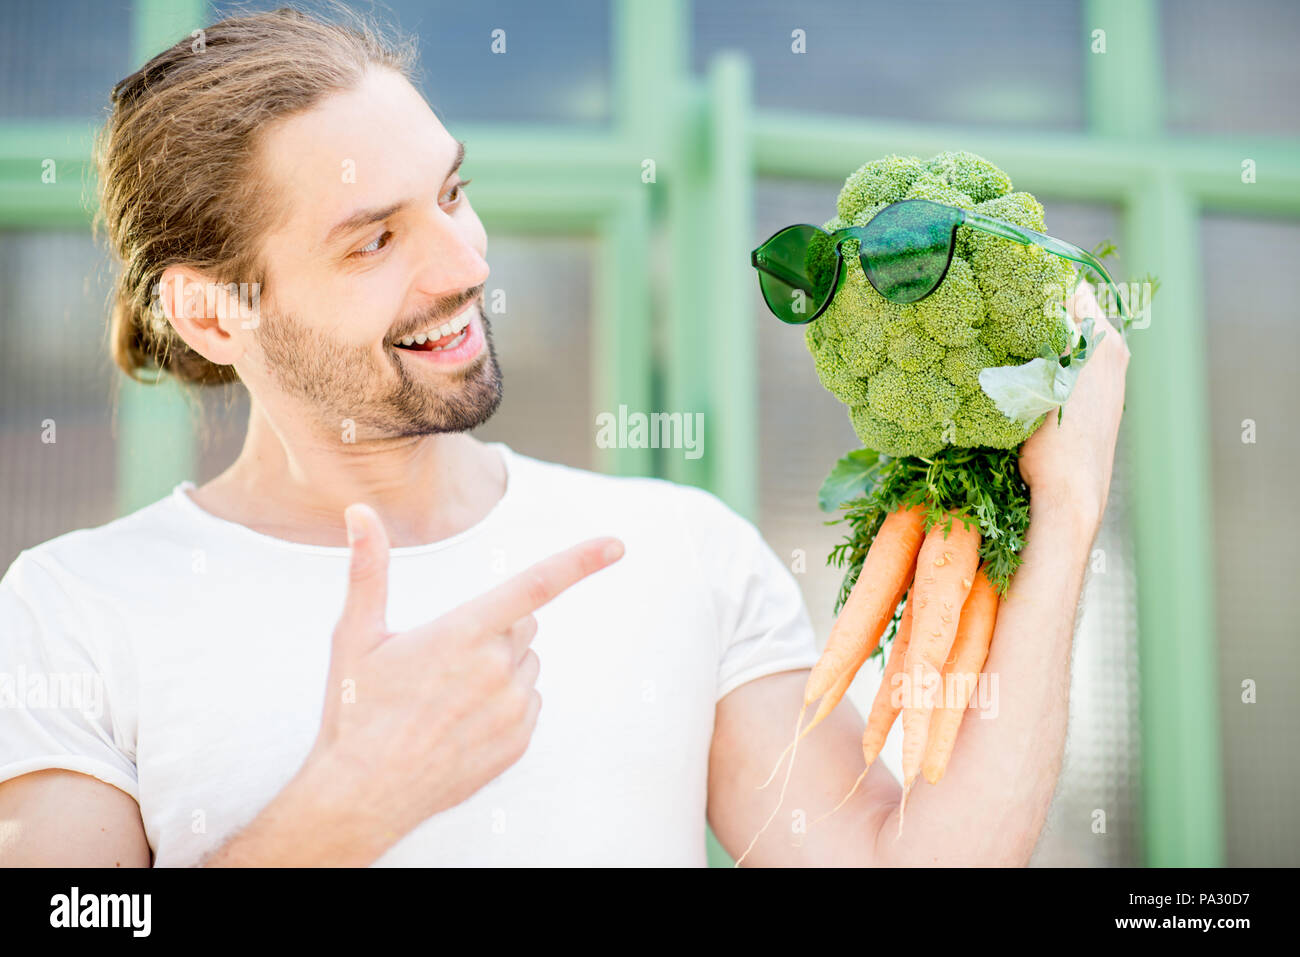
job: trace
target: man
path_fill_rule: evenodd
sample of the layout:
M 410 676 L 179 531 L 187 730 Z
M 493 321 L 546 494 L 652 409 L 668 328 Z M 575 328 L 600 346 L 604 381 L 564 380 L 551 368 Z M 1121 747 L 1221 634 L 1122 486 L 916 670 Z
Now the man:
M 703 864 L 705 814 L 725 848 L 738 857 L 770 815 L 776 794 L 756 789 L 789 739 L 816 646 L 796 582 L 751 525 L 708 493 L 652 479 L 613 478 L 542 462 L 464 434 L 494 412 L 502 390 L 484 305 L 486 237 L 458 176 L 463 151 L 409 82 L 410 59 L 374 37 L 280 11 L 213 24 L 202 53 L 180 43 L 118 86 L 99 152 L 101 212 L 123 267 L 112 324 L 113 356 L 128 373 L 152 367 L 195 384 L 240 379 L 252 397 L 247 439 L 238 460 L 202 488 L 183 482 L 168 498 L 100 528 L 73 532 L 22 553 L 0 586 L 0 661 L 39 680 L 80 675 L 95 693 L 0 710 L 0 863 L 106 865 Z M 1043 428 L 1025 444 L 1021 467 L 1033 498 L 1025 560 L 999 618 L 987 670 L 999 676 L 998 717 L 967 721 L 941 787 L 920 786 L 908 798 L 906 831 L 897 838 L 900 786 L 878 763 L 852 802 L 796 840 L 779 824 L 754 845 L 748 864 L 1025 864 L 1051 801 L 1066 729 L 1070 639 L 1087 555 L 1105 507 L 1128 353 L 1112 333 L 1081 377 L 1062 427 Z M 844 706 L 803 742 L 784 806 L 819 815 L 846 793 L 861 768 L 861 718 Z M 250 280 L 261 293 L 254 309 L 229 284 Z

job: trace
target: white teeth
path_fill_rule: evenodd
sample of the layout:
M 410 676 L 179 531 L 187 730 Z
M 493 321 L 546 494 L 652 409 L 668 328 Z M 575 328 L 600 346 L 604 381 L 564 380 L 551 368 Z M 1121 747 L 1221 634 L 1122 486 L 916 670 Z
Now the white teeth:
M 461 331 L 467 328 L 471 321 L 470 310 L 466 309 L 463 313 L 439 327 L 435 327 L 424 331 L 414 336 L 407 336 L 399 341 L 403 345 L 423 344 L 431 340 L 436 340 Z M 433 351 L 440 351 L 444 348 L 451 348 L 458 344 L 463 339 L 458 339 L 442 347 L 438 347 Z
M 470 322 L 469 310 L 466 311 L 452 320 L 427 332 L 429 338 L 436 339 L 444 337 L 460 331 L 468 326 Z
M 467 332 L 461 331 L 463 332 L 450 342 L 444 346 L 435 347 L 430 351 L 443 351 L 455 348 L 464 342 L 467 337 Z

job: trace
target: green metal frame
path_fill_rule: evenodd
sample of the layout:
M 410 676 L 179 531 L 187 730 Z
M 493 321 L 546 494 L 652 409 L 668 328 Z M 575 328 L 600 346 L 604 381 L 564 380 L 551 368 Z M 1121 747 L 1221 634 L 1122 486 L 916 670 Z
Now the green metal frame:
M 759 304 L 747 254 L 754 244 L 753 187 L 759 175 L 836 183 L 867 158 L 895 151 L 925 155 L 958 146 L 992 157 L 1021 187 L 1043 196 L 1114 204 L 1123 211 L 1126 272 L 1154 272 L 1162 279 L 1156 322 L 1134 336 L 1126 428 L 1134 477 L 1141 664 L 1144 858 L 1150 866 L 1223 864 L 1223 811 L 1216 686 L 1211 542 L 1183 517 L 1209 512 L 1208 426 L 1205 333 L 1195 241 L 1202 209 L 1300 219 L 1300 142 L 1292 138 L 1176 137 L 1165 133 L 1156 0 L 1082 0 L 1083 32 L 1106 29 L 1109 51 L 1086 57 L 1087 132 L 1019 134 L 754 109 L 749 61 L 736 53 L 717 54 L 702 80 L 689 74 L 690 0 L 613 0 L 615 121 L 606 132 L 520 125 L 463 125 L 454 132 L 473 145 L 477 209 L 490 231 L 593 236 L 600 251 L 594 316 L 592 410 L 633 409 L 705 412 L 709 454 L 695 461 L 650 450 L 602 450 L 601 469 L 624 474 L 654 474 L 710 488 L 750 519 L 757 518 L 759 416 L 754 321 Z M 84 228 L 88 219 L 90 122 L 0 122 L 0 227 Z M 159 498 L 194 471 L 197 454 L 190 414 L 176 389 L 128 386 L 121 393 L 119 416 L 119 506 L 124 512 Z M 136 0 L 133 51 L 137 64 L 206 21 L 203 0 Z M 59 183 L 40 185 L 39 163 L 49 157 L 58 163 Z M 1260 179 L 1247 187 L 1238 177 L 1245 156 L 1257 160 Z M 668 248 L 660 270 L 654 240 L 661 225 Z M 643 161 L 655 162 L 655 183 L 642 183 Z M 710 861 L 728 861 L 710 834 Z

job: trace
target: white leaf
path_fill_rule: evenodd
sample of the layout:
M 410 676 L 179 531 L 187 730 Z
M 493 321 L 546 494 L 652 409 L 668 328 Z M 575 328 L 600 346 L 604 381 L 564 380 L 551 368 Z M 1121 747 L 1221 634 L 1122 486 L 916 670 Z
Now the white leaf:
M 979 381 L 982 389 L 1004 415 L 1024 425 L 1032 424 L 1039 416 L 1064 404 L 1072 391 L 1081 366 L 1075 362 L 1067 367 L 1040 357 L 1019 365 L 985 368 L 980 372 Z

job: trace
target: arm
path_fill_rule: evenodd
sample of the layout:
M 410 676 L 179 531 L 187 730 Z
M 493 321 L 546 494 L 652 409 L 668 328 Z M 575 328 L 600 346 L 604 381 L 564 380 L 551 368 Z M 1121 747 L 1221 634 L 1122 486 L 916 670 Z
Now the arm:
M 1031 500 L 1031 523 L 1021 565 L 1000 610 L 985 671 L 992 681 L 988 714 L 968 709 L 948 768 L 939 786 L 916 786 L 909 799 L 903 835 L 898 838 L 898 809 L 891 809 L 876 840 L 875 859 L 881 864 L 932 865 L 1022 866 L 1028 863 L 1049 809 L 1060 768 L 1068 720 L 1069 667 L 1076 608 L 1082 589 L 1086 562 L 1097 526 L 1095 519 L 1066 507 L 1046 508 Z
M 86 774 L 59 768 L 25 774 L 0 784 L 0 867 L 152 867 L 152 855 L 137 802 L 122 790 Z M 358 814 L 347 813 L 336 775 L 322 775 L 317 764 L 310 764 L 245 828 L 204 860 L 202 866 L 311 866 L 368 864 L 382 854 L 387 844 L 376 843 L 371 830 L 361 828 Z
M 137 802 L 124 791 L 88 775 L 63 769 L 51 769 L 28 773 L 0 784 L 0 867 L 150 867 L 151 854 Z
M 201 861 L 201 867 L 368 867 L 402 836 L 381 820 L 367 820 L 363 809 L 376 803 L 358 800 L 348 782 L 357 780 L 359 768 L 345 774 L 342 768 L 329 770 L 327 757 L 310 757 L 299 772 L 251 822 Z
M 832 817 L 814 825 L 814 820 L 834 807 L 853 785 L 862 768 L 861 739 L 864 723 L 852 705 L 841 704 L 799 746 L 781 810 L 744 860 L 744 866 L 874 865 L 874 844 L 886 817 L 902 795 L 899 785 L 879 761 L 871 767 L 855 798 Z M 708 776 L 708 819 L 721 845 L 738 861 L 776 807 L 789 760 L 767 788 L 756 789 L 768 777 L 775 759 L 791 741 L 809 670 L 773 674 L 747 683 L 727 694 L 717 705 Z

